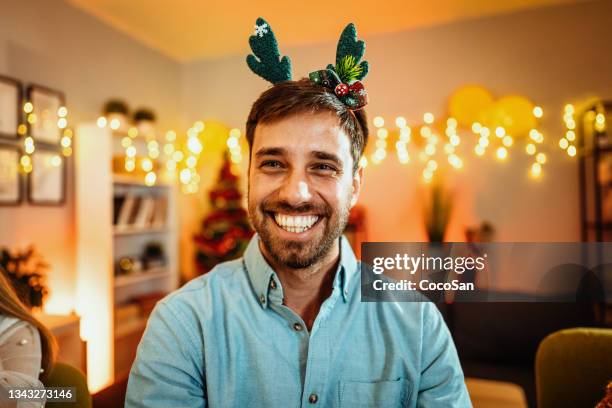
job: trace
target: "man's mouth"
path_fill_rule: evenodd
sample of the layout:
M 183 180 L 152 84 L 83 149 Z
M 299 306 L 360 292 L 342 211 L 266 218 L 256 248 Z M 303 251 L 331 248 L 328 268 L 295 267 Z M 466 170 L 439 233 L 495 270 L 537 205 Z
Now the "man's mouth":
M 302 233 L 312 228 L 316 224 L 319 219 L 319 216 L 310 214 L 311 215 L 303 215 L 295 216 L 279 213 L 274 213 L 273 217 L 277 225 L 284 230 L 289 232 L 296 233 Z

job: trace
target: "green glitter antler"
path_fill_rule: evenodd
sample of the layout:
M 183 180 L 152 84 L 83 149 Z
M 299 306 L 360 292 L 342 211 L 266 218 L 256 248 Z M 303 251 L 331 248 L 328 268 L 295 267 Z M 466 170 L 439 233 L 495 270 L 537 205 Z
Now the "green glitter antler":
M 280 57 L 277 40 L 271 28 L 265 20 L 260 17 L 256 22 L 254 35 L 250 36 L 249 43 L 254 55 L 249 54 L 246 60 L 249 67 L 253 72 L 268 81 L 274 84 L 292 79 L 290 58 L 286 56 Z
M 368 74 L 369 66 L 367 61 L 361 61 L 365 52 L 365 42 L 357 39 L 357 33 L 354 24 L 351 23 L 346 26 L 341 35 L 337 46 L 336 59 L 336 65 L 334 68 L 331 64 L 327 67 L 335 70 L 343 83 L 349 83 L 356 80 L 362 80 Z

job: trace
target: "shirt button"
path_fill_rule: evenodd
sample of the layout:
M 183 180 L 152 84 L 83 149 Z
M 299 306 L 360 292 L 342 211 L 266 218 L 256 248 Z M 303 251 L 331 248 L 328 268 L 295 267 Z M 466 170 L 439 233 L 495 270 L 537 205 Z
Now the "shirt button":
M 295 331 L 299 331 L 298 332 L 303 330 L 303 326 L 299 323 L 294 323 L 293 327 Z
M 275 288 L 276 290 L 276 282 L 272 279 L 270 282 L 270 289 L 274 290 Z
M 264 295 L 262 293 L 260 296 L 260 300 L 262 304 L 265 304 L 266 299 Z
M 312 404 L 313 404 L 317 403 L 318 399 L 318 398 L 317 394 L 312 393 L 314 394 L 310 394 L 309 398 L 309 402 Z

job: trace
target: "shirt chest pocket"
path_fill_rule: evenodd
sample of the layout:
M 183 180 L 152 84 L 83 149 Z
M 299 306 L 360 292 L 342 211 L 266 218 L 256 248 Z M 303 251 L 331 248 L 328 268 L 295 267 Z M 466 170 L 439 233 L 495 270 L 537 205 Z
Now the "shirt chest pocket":
M 392 408 L 405 407 L 411 391 L 409 381 L 405 379 L 398 379 L 396 380 L 367 382 L 363 381 L 341 381 L 339 384 L 339 391 L 340 407 L 345 408 L 351 407 L 352 408 Z

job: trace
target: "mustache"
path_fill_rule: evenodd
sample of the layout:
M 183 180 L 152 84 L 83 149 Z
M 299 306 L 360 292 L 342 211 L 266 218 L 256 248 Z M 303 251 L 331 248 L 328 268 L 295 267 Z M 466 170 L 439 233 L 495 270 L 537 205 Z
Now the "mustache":
M 303 203 L 296 206 L 284 201 L 270 202 L 272 201 L 263 201 L 260 206 L 261 209 L 266 212 L 281 212 L 287 214 L 293 214 L 297 215 L 305 213 L 313 213 L 324 216 L 330 216 L 332 211 L 329 205 L 309 203 Z

